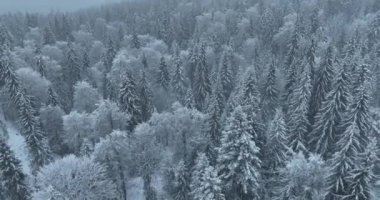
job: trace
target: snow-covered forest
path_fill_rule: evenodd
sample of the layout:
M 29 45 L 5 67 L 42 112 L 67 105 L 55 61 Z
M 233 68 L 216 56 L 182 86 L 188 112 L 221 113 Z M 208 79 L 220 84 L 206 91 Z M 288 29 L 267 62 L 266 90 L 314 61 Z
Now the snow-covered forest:
M 69 12 L 32 13 L 16 12 L 0 14 L 0 200 L 292 200 L 380 200 L 380 0 L 140 0 L 108 4 Z

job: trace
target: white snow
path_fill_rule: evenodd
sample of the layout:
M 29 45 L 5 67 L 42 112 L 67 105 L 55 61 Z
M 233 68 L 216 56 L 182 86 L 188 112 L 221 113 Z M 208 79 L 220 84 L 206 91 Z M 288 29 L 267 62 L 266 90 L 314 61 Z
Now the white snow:
M 11 149 L 15 154 L 16 158 L 20 160 L 24 173 L 29 174 L 30 174 L 30 166 L 27 149 L 26 147 L 25 138 L 24 138 L 13 124 L 9 122 L 5 122 L 9 136 L 9 138 L 7 142 Z

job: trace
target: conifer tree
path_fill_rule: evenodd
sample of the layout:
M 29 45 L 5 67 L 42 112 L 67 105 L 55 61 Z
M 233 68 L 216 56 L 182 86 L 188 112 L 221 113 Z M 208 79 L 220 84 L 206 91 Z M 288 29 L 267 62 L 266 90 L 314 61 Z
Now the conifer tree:
M 197 63 L 196 69 L 194 77 L 194 84 L 193 88 L 194 96 L 196 104 L 196 108 L 199 110 L 203 110 L 205 105 L 205 101 L 207 97 L 207 96 L 211 94 L 211 86 L 209 74 L 209 70 L 207 65 L 206 56 L 206 45 L 204 44 L 203 43 L 200 49 L 200 55 L 199 59 Z
M 25 182 L 25 175 L 22 171 L 21 164 L 20 166 L 20 161 L 16 158 L 14 154 L 7 145 L 4 140 L 0 139 L 0 173 L 1 179 L 0 181 L 3 195 L 13 200 L 27 200 L 31 199 L 30 191 L 28 187 Z
M 137 124 L 141 122 L 141 104 L 137 91 L 137 87 L 135 83 L 135 81 L 130 73 L 127 73 L 120 88 L 119 93 L 119 106 L 121 110 L 127 113 L 131 116 L 130 129 L 132 130 Z
M 45 77 L 45 73 L 46 67 L 45 63 L 42 57 L 43 56 L 38 56 L 36 60 L 36 62 L 37 68 L 39 72 L 42 77 Z
M 233 73 L 231 67 L 231 62 L 227 50 L 225 50 L 224 54 L 223 52 L 223 57 L 221 65 L 220 73 L 219 77 L 223 93 L 225 101 L 226 100 L 229 98 L 229 97 L 233 89 L 233 84 L 234 82 L 233 77 Z
M 114 59 L 117 53 L 115 49 L 115 46 L 113 41 L 110 37 L 108 40 L 108 42 L 106 48 L 107 48 L 104 57 L 103 61 L 105 66 L 105 72 L 107 73 L 111 70 L 113 62 Z
M 56 40 L 54 34 L 51 29 L 49 24 L 48 26 L 46 26 L 43 30 L 43 44 L 46 45 L 52 45 L 54 44 Z
M 89 56 L 86 50 L 83 55 L 83 56 L 82 60 L 83 58 L 82 65 L 82 70 L 81 70 L 83 75 L 87 74 L 88 73 L 87 71 L 90 67 L 90 63 Z
M 190 195 L 190 178 L 188 172 L 188 170 L 184 162 L 185 161 L 180 161 L 176 167 L 175 172 L 174 179 L 173 198 L 175 200 L 189 200 L 191 199 L 189 193 Z
M 161 57 L 160 66 L 159 64 L 158 79 L 158 83 L 163 89 L 167 91 L 169 88 L 170 80 L 170 76 L 167 64 L 166 65 L 165 58 L 163 57 Z
M 334 75 L 334 66 L 333 47 L 329 46 L 327 50 L 326 54 L 322 63 L 316 75 L 311 95 L 310 109 L 310 113 L 311 125 L 312 123 L 313 125 L 315 116 L 319 110 L 321 106 L 323 101 L 326 99 L 327 93 L 331 90 L 333 77 Z
M 48 98 L 47 105 L 56 106 L 58 106 L 59 105 L 58 98 L 56 94 L 51 87 L 49 87 L 48 92 Z
M 218 166 L 219 172 L 225 192 L 226 198 L 229 199 L 240 199 L 242 200 L 258 198 L 258 190 L 259 170 L 261 166 L 261 162 L 258 156 L 260 150 L 256 145 L 250 132 L 249 122 L 247 116 L 243 111 L 243 107 L 238 106 L 227 121 L 223 133 L 220 150 L 219 149 Z
M 71 110 L 73 103 L 74 87 L 73 87 L 76 83 L 76 82 L 80 80 L 80 70 L 81 68 L 79 59 L 71 43 L 69 43 L 68 47 L 68 51 L 66 57 L 65 67 L 63 69 L 63 78 L 65 82 L 67 85 L 67 97 L 69 100 L 66 110 Z
M 148 63 L 145 53 L 143 53 L 142 56 L 141 62 L 143 65 L 144 69 L 147 69 L 149 67 L 148 64 Z
M 195 167 L 193 168 L 192 179 L 190 186 L 193 199 L 198 200 L 225 200 L 223 193 L 222 195 L 221 181 L 217 175 L 217 171 L 209 163 L 205 154 L 202 153 L 197 156 Z
M 51 155 L 50 150 L 47 144 L 47 140 L 40 126 L 41 124 L 38 117 L 38 112 L 35 110 L 31 101 L 31 97 L 25 94 L 15 74 L 11 68 L 12 63 L 7 53 L 3 52 L 0 56 L 0 80 L 5 80 L 5 85 L 10 97 L 14 104 L 17 110 L 22 128 L 22 134 L 25 136 L 31 159 L 31 167 L 34 173 L 42 166 L 49 163 L 51 159 Z
M 303 153 L 307 153 L 307 134 L 310 126 L 308 118 L 309 108 L 310 92 L 311 88 L 310 81 L 310 69 L 307 67 L 305 67 L 302 72 L 297 83 L 296 87 L 294 88 L 294 92 L 291 97 L 291 101 L 290 103 L 288 112 L 290 113 L 288 124 L 289 128 L 289 137 L 290 147 L 294 150 L 292 151 L 298 152 L 302 151 Z
M 195 107 L 195 101 L 193 91 L 190 86 L 187 90 L 185 97 L 184 104 L 184 106 L 190 109 L 196 108 Z
M 267 158 L 267 163 L 265 163 L 271 170 L 275 171 L 284 166 L 287 157 L 287 153 L 289 152 L 288 140 L 287 135 L 288 137 L 288 131 L 285 122 L 284 117 L 281 110 L 277 108 L 276 113 L 274 119 L 270 122 L 269 127 L 268 133 L 267 146 L 269 149 L 266 155 L 268 159 Z
M 349 90 L 350 88 L 348 75 L 346 71 L 343 67 L 338 67 L 337 73 L 334 79 L 333 89 L 327 94 L 326 98 L 322 104 L 315 118 L 315 122 L 313 126 L 310 138 L 310 144 L 315 152 L 322 155 L 322 157 L 326 158 L 330 158 L 335 151 L 334 146 L 342 132 L 341 128 L 343 124 L 343 120 L 348 109 L 349 104 L 351 100 L 351 96 Z
M 145 72 L 142 72 L 141 78 L 139 84 L 140 88 L 139 93 L 139 97 L 141 104 L 141 116 L 143 121 L 147 121 L 150 117 L 154 110 L 154 107 L 152 103 L 152 92 L 149 87 L 148 82 L 147 83 Z
M 139 49 L 141 45 L 140 42 L 140 41 L 136 32 L 135 31 L 132 35 L 132 42 L 133 48 Z
M 186 95 L 186 79 L 184 75 L 183 70 L 182 64 L 180 58 L 177 56 L 175 59 L 175 69 L 174 74 L 172 80 L 172 87 L 173 91 L 176 95 L 177 100 L 183 103 L 184 96 Z
M 211 104 L 208 110 L 208 116 L 206 120 L 206 127 L 205 129 L 206 135 L 209 140 L 209 142 L 206 148 L 206 154 L 208 157 L 212 165 L 216 164 L 217 154 L 217 147 L 219 147 L 221 138 L 222 127 L 221 118 L 221 114 L 222 112 L 219 107 L 217 98 L 214 93 L 211 100 Z
M 272 119 L 276 111 L 276 109 L 278 102 L 278 96 L 279 94 L 276 83 L 276 68 L 274 63 L 272 63 L 269 69 L 265 85 L 264 86 L 262 98 L 261 97 L 262 114 L 264 122 L 265 122 Z

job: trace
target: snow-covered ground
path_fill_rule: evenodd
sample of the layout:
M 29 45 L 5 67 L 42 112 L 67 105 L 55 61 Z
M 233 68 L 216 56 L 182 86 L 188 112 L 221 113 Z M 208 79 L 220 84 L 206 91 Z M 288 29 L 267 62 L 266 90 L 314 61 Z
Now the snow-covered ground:
M 24 173 L 29 174 L 30 174 L 30 168 L 27 150 L 26 146 L 25 139 L 13 124 L 9 122 L 6 122 L 7 131 L 9 136 L 9 138 L 7 142 L 11 149 L 15 154 L 16 158 L 18 158 L 21 162 Z

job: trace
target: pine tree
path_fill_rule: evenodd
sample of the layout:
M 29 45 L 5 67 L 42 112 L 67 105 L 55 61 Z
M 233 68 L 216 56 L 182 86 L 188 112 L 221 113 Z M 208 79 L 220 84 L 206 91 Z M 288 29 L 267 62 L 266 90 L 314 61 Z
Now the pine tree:
M 36 62 L 37 68 L 39 72 L 42 77 L 45 77 L 45 73 L 46 67 L 45 63 L 42 57 L 43 56 L 37 56 Z
M 177 56 L 175 59 L 175 69 L 174 74 L 172 80 L 172 87 L 173 91 L 176 95 L 177 100 L 183 103 L 183 99 L 186 94 L 186 79 L 183 73 L 183 69 L 181 61 L 179 57 Z
M 288 112 L 290 113 L 288 124 L 289 128 L 289 137 L 290 147 L 296 152 L 300 152 L 307 153 L 307 135 L 309 128 L 310 124 L 308 118 L 309 109 L 310 91 L 311 86 L 310 83 L 310 69 L 307 67 L 305 67 L 300 75 L 299 80 L 296 85 L 293 95 L 291 97 L 291 101 Z
M 223 57 L 222 61 L 221 66 L 219 77 L 222 88 L 224 98 L 226 101 L 229 97 L 233 89 L 233 84 L 234 82 L 233 77 L 233 73 L 231 67 L 231 62 L 227 50 L 225 50 L 224 54 L 223 52 Z
M 25 94 L 15 74 L 11 68 L 12 63 L 7 53 L 2 53 L 4 54 L 0 54 L 0 80 L 5 80 L 5 85 L 8 91 L 10 97 L 16 107 L 19 117 L 22 128 L 21 132 L 25 136 L 31 159 L 31 167 L 34 173 L 43 165 L 48 164 L 51 160 L 51 155 L 50 150 L 47 144 L 47 140 L 40 126 L 41 124 L 38 117 L 38 112 L 35 110 L 31 101 L 31 97 Z
M 0 172 L 1 180 L 0 180 L 2 191 L 7 198 L 14 200 L 27 200 L 31 199 L 30 191 L 25 182 L 25 174 L 23 174 L 20 162 L 18 159 L 16 159 L 14 154 L 7 145 L 1 138 L 0 141 Z
M 48 92 L 48 98 L 47 105 L 56 106 L 58 106 L 59 105 L 58 98 L 56 94 L 51 87 L 49 87 Z
M 115 49 L 114 43 L 112 39 L 110 37 L 108 40 L 106 52 L 104 56 L 103 63 L 104 61 L 105 68 L 105 72 L 107 73 L 111 70 L 113 62 L 114 59 L 117 53 Z
M 242 92 L 241 96 L 240 101 L 242 105 L 248 105 L 252 106 L 253 110 L 255 113 L 259 113 L 260 112 L 259 105 L 260 94 L 257 88 L 257 82 L 256 84 L 255 74 L 251 71 L 249 71 L 247 76 L 243 84 Z
M 209 140 L 209 142 L 206 148 L 206 154 L 213 166 L 216 162 L 217 156 L 217 148 L 220 144 L 222 128 L 221 117 L 222 112 L 219 107 L 217 98 L 214 93 L 211 100 L 211 104 L 208 111 L 208 115 L 206 121 L 206 127 L 205 129 L 206 135 Z
M 196 69 L 194 76 L 194 84 L 193 88 L 194 96 L 196 104 L 196 108 L 199 110 L 203 110 L 205 105 L 205 101 L 207 97 L 207 96 L 211 94 L 211 86 L 209 74 L 209 70 L 207 65 L 206 56 L 206 45 L 204 44 L 203 43 L 200 49 L 200 56 L 197 64 Z
M 161 57 L 161 59 L 158 74 L 158 83 L 163 89 L 167 91 L 169 89 L 170 77 L 169 71 L 165 61 L 165 58 L 163 57 Z
M 357 166 L 358 157 L 357 152 L 359 152 L 360 144 L 359 139 L 359 130 L 357 126 L 353 121 L 347 127 L 341 138 L 337 143 L 337 147 L 338 151 L 333 155 L 331 162 L 331 166 L 330 173 L 327 179 L 327 188 L 328 190 L 325 196 L 325 200 L 338 200 L 347 195 L 349 195 L 349 187 L 350 183 L 349 176 L 350 171 L 356 168 Z
M 140 41 L 137 34 L 134 32 L 132 35 L 132 42 L 133 48 L 139 49 L 141 45 L 140 42 Z
M 259 175 L 258 171 L 261 166 L 261 162 L 258 156 L 260 150 L 256 145 L 250 132 L 249 122 L 246 115 L 243 111 L 243 107 L 238 106 L 227 121 L 225 129 L 223 133 L 220 150 L 219 149 L 218 165 L 219 173 L 222 180 L 222 184 L 224 187 L 227 200 L 228 199 L 254 199 L 258 197 L 258 183 Z
M 141 78 L 139 84 L 140 89 L 139 92 L 139 97 L 141 105 L 141 111 L 142 121 L 147 121 L 150 117 L 151 115 L 154 111 L 154 107 L 152 101 L 152 92 L 149 87 L 148 83 L 146 79 L 145 72 L 142 72 Z
M 330 158 L 335 151 L 334 147 L 336 142 L 338 138 L 341 134 L 341 129 L 344 117 L 348 109 L 349 104 L 351 100 L 351 96 L 349 92 L 350 87 L 349 82 L 349 78 L 345 68 L 339 67 L 337 71 L 337 74 L 334 79 L 333 89 L 327 94 L 326 98 L 323 102 L 315 118 L 315 122 L 312 129 L 310 140 L 310 144 L 315 152 L 322 155 L 325 158 Z
M 192 91 L 191 87 L 189 87 L 186 93 L 184 102 L 184 106 L 190 109 L 196 108 L 195 107 L 195 101 L 193 93 L 193 89 Z
M 119 106 L 121 110 L 131 115 L 130 130 L 131 130 L 139 123 L 141 122 L 141 103 L 139 97 L 138 98 L 137 87 L 135 81 L 130 73 L 127 73 L 121 86 L 119 92 Z
M 180 161 L 177 165 L 175 171 L 174 180 L 173 199 L 176 200 L 190 200 L 190 195 L 189 197 L 190 189 L 190 182 L 188 172 L 188 170 L 184 162 L 182 161 Z
M 311 124 L 314 124 L 314 119 L 321 106 L 323 101 L 326 99 L 327 93 L 331 90 L 334 73 L 333 62 L 334 62 L 333 53 L 333 47 L 329 46 L 327 50 L 324 60 L 319 68 L 317 75 L 316 75 L 311 96 L 310 109 L 310 114 Z
M 278 96 L 279 94 L 276 83 L 276 68 L 274 63 L 272 63 L 269 69 L 265 85 L 264 86 L 262 98 L 261 100 L 262 114 L 264 122 L 265 122 L 272 119 L 276 111 L 276 107 L 278 106 Z
M 88 73 L 87 71 L 90 67 L 90 63 L 89 56 L 86 50 L 83 55 L 82 67 L 82 71 L 84 74 Z
M 191 190 L 191 194 L 195 200 L 225 200 L 223 193 L 222 195 L 221 180 L 217 177 L 217 172 L 209 163 L 205 154 L 202 153 L 198 155 L 195 166 L 192 175 L 192 180 L 190 186 Z
M 274 171 L 278 170 L 280 167 L 284 167 L 285 162 L 287 157 L 287 153 L 289 152 L 288 140 L 287 135 L 288 135 L 288 131 L 285 122 L 284 117 L 281 110 L 277 109 L 274 119 L 269 123 L 268 137 L 267 142 L 268 140 L 267 146 L 269 149 L 267 154 L 266 154 L 268 162 L 266 164 L 269 168 L 270 169 Z
M 65 82 L 67 85 L 67 97 L 69 100 L 66 110 L 71 110 L 73 103 L 74 87 L 73 87 L 76 83 L 76 82 L 80 80 L 80 70 L 81 68 L 79 59 L 71 43 L 69 43 L 68 47 L 68 51 L 66 57 L 65 67 L 63 69 L 63 78 Z
M 48 26 L 46 26 L 43 30 L 43 44 L 46 45 L 51 45 L 55 44 L 56 40 L 54 34 L 51 29 L 49 24 Z

